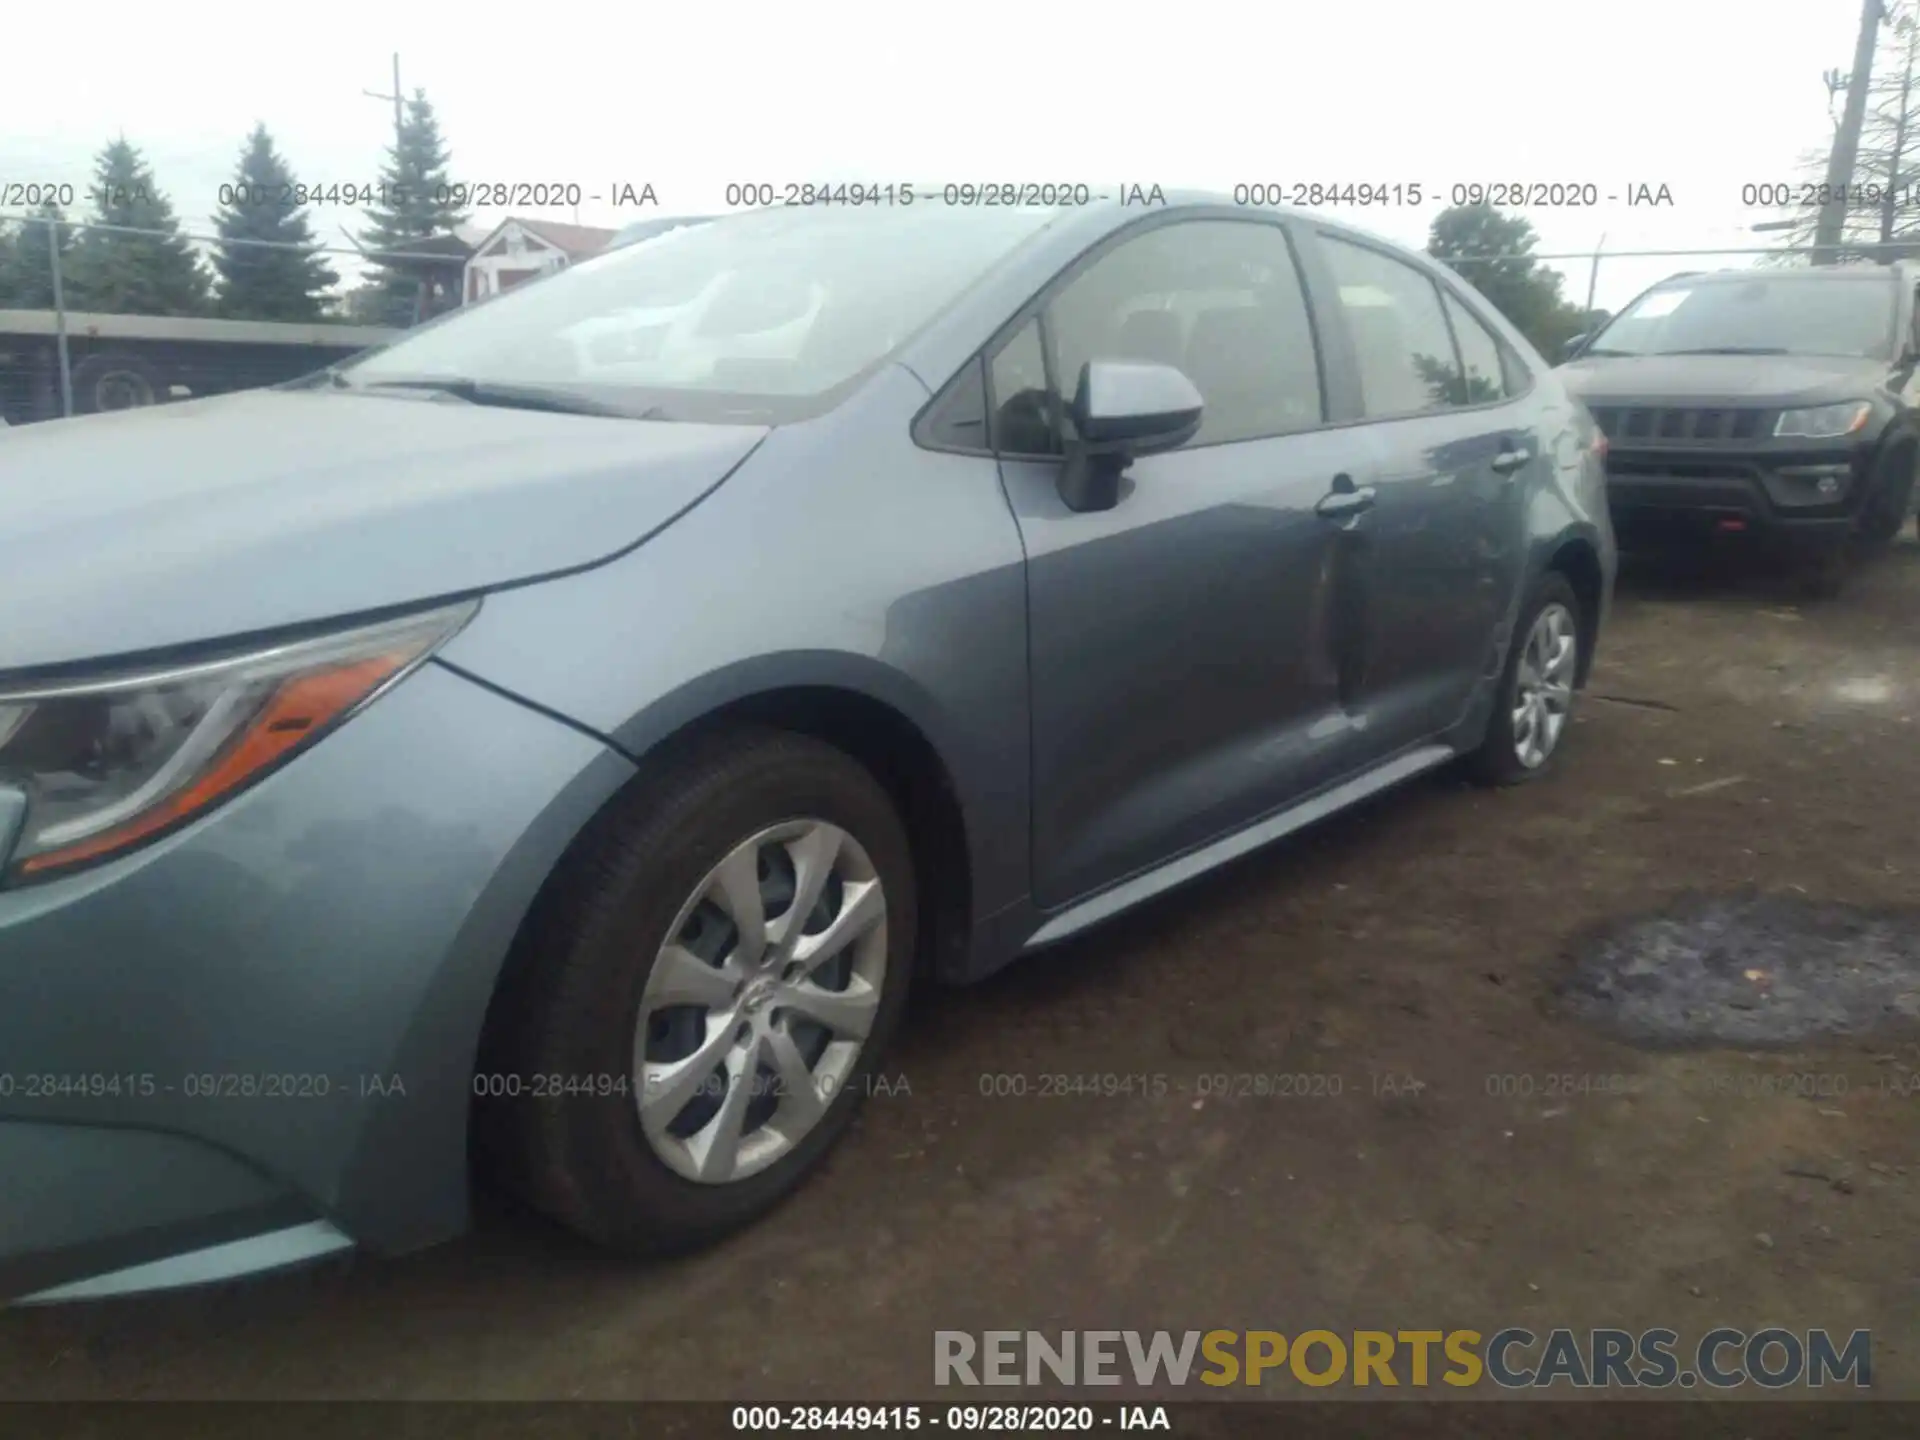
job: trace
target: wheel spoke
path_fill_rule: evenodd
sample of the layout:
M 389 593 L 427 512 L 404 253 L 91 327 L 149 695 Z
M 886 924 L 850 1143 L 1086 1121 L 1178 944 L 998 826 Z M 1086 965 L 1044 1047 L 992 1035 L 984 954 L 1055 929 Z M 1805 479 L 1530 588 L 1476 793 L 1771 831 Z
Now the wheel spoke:
M 844 833 L 836 827 L 823 823 L 815 825 L 790 845 L 790 852 L 795 868 L 795 891 L 792 903 L 775 927 L 774 943 L 787 953 L 803 943 L 802 932 L 820 898 L 845 839 Z
M 743 1133 L 745 1115 L 753 1099 L 761 1046 L 757 1045 L 730 1052 L 725 1068 L 727 1092 L 718 1111 L 710 1122 L 686 1141 L 700 1179 L 710 1183 L 724 1181 L 733 1174 Z
M 662 1135 L 715 1072 L 735 1039 L 731 1018 L 710 1017 L 705 1039 L 690 1057 L 673 1062 L 650 1062 L 643 1057 L 647 1034 L 643 1028 L 636 1041 L 638 1051 L 636 1070 L 641 1079 L 640 1113 L 644 1128 Z
M 767 943 L 767 927 L 758 869 L 758 846 L 744 844 L 725 859 L 715 873 L 710 893 L 734 923 L 739 935 L 733 957 L 743 966 L 755 965 L 762 959 Z
M 818 934 L 801 936 L 796 946 L 793 958 L 803 966 L 804 973 L 809 976 L 833 958 L 852 941 L 870 930 L 885 918 L 885 899 L 879 881 L 844 884 L 840 909 L 828 927 Z
M 778 993 L 778 1003 L 795 1011 L 843 1037 L 864 1039 L 871 1030 L 877 1010 L 879 991 L 856 973 L 845 991 L 830 991 L 806 981 L 783 985 Z
M 730 959 L 718 967 L 709 964 L 680 944 L 670 944 L 661 950 L 646 986 L 645 1003 L 651 1010 L 693 1004 L 711 1010 L 729 1005 L 733 1001 L 735 983 L 739 977 L 736 964 Z
M 1573 667 L 1577 652 L 1577 646 L 1574 636 L 1563 634 L 1557 638 L 1542 673 L 1542 678 L 1546 680 L 1562 680 L 1567 678 Z
M 1556 717 L 1564 714 L 1571 705 L 1572 693 L 1570 685 L 1559 681 L 1549 681 L 1542 684 L 1538 692 L 1539 699 L 1548 712 Z
M 779 1104 L 772 1124 L 791 1140 L 796 1140 L 814 1124 L 827 1106 L 827 1098 L 822 1095 L 817 1081 L 791 1035 L 777 1027 L 769 1031 L 766 1041 L 766 1053 L 776 1073 L 779 1085 Z

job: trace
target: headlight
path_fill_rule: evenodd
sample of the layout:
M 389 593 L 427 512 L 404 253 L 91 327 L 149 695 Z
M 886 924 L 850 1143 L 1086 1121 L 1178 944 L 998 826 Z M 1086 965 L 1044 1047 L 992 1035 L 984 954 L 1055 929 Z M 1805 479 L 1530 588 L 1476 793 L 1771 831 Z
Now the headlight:
M 86 680 L 0 688 L 0 787 L 16 787 L 27 796 L 25 820 L 13 853 L 9 879 L 34 879 L 123 852 L 205 812 L 291 758 L 421 662 L 462 627 L 479 606 L 474 602 L 265 648 L 204 663 L 129 671 Z
M 1810 408 L 1784 411 L 1779 418 L 1773 435 L 1780 438 L 1790 437 L 1816 439 L 1836 438 L 1855 433 L 1865 427 L 1872 413 L 1872 405 L 1864 400 Z

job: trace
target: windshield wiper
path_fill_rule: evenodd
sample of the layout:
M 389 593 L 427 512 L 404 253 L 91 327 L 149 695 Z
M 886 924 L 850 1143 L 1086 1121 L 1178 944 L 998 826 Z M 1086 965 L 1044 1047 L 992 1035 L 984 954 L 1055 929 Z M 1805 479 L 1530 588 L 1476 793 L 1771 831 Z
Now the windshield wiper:
M 620 406 L 569 391 L 545 387 L 483 381 L 467 377 L 403 377 L 355 382 L 336 372 L 333 382 L 337 388 L 394 389 L 419 390 L 445 394 L 480 405 L 548 412 L 618 418 L 660 418 L 648 412 L 638 414 Z
M 1787 349 L 1775 347 L 1706 347 L 1690 349 L 1672 350 L 1658 353 L 1665 355 L 1674 356 L 1687 355 L 1734 355 L 1763 356 L 1785 355 L 1790 353 Z

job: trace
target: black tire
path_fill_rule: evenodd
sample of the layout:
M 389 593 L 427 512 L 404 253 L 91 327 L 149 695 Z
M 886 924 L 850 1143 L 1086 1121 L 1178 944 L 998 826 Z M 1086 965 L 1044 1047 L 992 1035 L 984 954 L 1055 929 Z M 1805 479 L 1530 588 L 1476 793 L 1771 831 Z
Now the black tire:
M 1833 542 L 1810 550 L 1800 558 L 1795 577 L 1796 588 L 1803 598 L 1822 601 L 1836 599 L 1844 592 L 1851 568 L 1852 557 L 1848 545 Z
M 1539 779 L 1554 770 L 1571 726 L 1571 704 L 1565 722 L 1542 763 L 1530 766 L 1521 760 L 1515 732 L 1514 712 L 1518 703 L 1519 675 L 1524 652 L 1537 621 L 1551 605 L 1563 606 L 1572 618 L 1575 649 L 1573 673 L 1578 674 L 1586 659 L 1581 652 L 1590 623 L 1569 580 L 1558 571 L 1548 571 L 1540 577 L 1520 610 L 1520 616 L 1497 689 L 1494 710 L 1480 745 L 1466 757 L 1466 772 L 1478 783 L 1490 786 L 1509 786 Z
M 851 757 L 818 741 L 784 732 L 745 728 L 708 739 L 630 787 L 577 842 L 528 921 L 507 987 L 496 1001 L 475 1093 L 508 1087 L 520 1093 L 477 1101 L 481 1152 L 504 1183 L 531 1205 L 597 1244 L 635 1255 L 665 1255 L 703 1247 L 748 1224 L 791 1194 L 851 1123 L 902 1015 L 913 967 L 916 926 L 915 877 L 908 836 L 885 790 Z M 630 1077 L 642 993 L 668 929 L 704 879 L 741 841 L 796 815 L 822 819 L 850 833 L 870 857 L 886 899 L 886 964 L 873 1024 L 853 1067 L 813 1128 L 769 1167 L 729 1183 L 707 1184 L 682 1176 L 657 1155 L 639 1122 L 634 1093 L 556 1093 L 538 1077 L 601 1077 Z
M 152 405 L 166 398 L 168 391 L 163 376 L 153 364 L 139 356 L 118 352 L 107 352 L 88 356 L 72 369 L 73 405 L 77 414 L 93 414 Z
M 1877 549 L 1891 543 L 1899 534 L 1911 512 L 1916 480 L 1916 465 L 1920 465 L 1920 449 L 1909 443 L 1900 443 L 1889 448 L 1876 466 L 1874 490 L 1859 523 L 1859 535 L 1864 544 Z

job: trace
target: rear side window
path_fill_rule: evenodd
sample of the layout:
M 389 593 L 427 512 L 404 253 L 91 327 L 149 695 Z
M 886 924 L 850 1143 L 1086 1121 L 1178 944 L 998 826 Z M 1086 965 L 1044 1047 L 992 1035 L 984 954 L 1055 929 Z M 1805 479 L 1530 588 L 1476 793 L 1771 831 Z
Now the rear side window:
M 1503 348 L 1486 326 L 1452 295 L 1442 291 L 1443 305 L 1452 328 L 1461 362 L 1460 403 L 1471 405 L 1490 403 L 1506 398 L 1510 391 L 1502 354 Z
M 1465 387 L 1453 338 L 1437 285 L 1417 268 L 1371 248 L 1323 233 L 1321 242 L 1353 343 L 1367 416 L 1378 418 L 1443 410 L 1464 403 Z M 1501 377 L 1496 348 L 1491 375 Z

